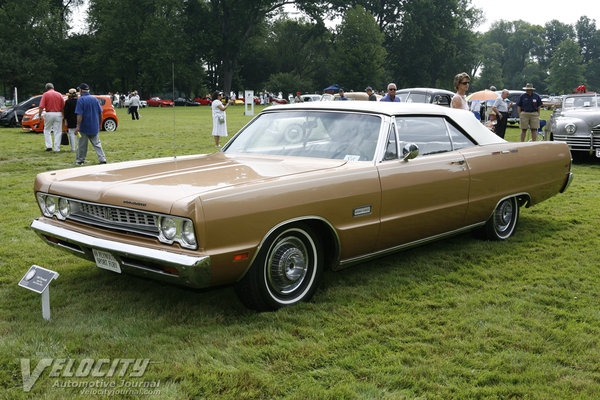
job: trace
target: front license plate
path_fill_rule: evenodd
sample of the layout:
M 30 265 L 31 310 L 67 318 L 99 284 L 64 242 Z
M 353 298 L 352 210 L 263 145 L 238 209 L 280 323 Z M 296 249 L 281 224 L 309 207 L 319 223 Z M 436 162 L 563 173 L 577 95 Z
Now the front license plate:
M 596 149 L 596 157 L 599 158 L 600 158 L 600 148 Z
M 119 263 L 112 254 L 100 250 L 92 249 L 95 260 L 98 267 L 104 269 L 119 273 L 121 273 L 121 269 Z

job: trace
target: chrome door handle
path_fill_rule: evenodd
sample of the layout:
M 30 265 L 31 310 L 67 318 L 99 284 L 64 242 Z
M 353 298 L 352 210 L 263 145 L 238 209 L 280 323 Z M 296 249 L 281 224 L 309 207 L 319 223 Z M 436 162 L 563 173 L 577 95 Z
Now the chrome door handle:
M 451 164 L 458 165 L 463 165 L 465 164 L 465 160 L 458 160 L 456 161 L 452 161 Z

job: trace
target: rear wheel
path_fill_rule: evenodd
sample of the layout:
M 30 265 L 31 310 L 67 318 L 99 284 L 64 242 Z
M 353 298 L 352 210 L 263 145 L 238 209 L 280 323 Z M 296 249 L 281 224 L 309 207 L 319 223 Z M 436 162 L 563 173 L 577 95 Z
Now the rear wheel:
M 106 131 L 110 132 L 114 132 L 117 128 L 117 123 L 115 119 L 111 118 L 107 118 L 103 123 L 103 129 Z
M 248 272 L 236 286 L 236 292 L 241 301 L 248 307 L 260 311 L 270 311 L 309 300 L 313 295 L 318 285 L 323 267 L 323 254 L 321 242 L 318 237 L 310 227 L 304 224 L 296 224 L 281 228 L 269 237 Z
M 484 229 L 485 237 L 490 240 L 504 240 L 510 237 L 514 232 L 518 221 L 519 213 L 519 204 L 516 196 L 503 200 L 497 205 L 492 215 L 486 223 Z

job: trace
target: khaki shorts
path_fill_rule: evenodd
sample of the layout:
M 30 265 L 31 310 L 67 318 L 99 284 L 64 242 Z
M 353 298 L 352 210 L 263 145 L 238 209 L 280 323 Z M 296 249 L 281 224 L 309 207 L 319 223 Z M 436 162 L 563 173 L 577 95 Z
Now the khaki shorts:
M 539 112 L 523 112 L 519 116 L 520 120 L 519 125 L 522 130 L 530 129 L 534 130 L 538 130 L 540 126 Z

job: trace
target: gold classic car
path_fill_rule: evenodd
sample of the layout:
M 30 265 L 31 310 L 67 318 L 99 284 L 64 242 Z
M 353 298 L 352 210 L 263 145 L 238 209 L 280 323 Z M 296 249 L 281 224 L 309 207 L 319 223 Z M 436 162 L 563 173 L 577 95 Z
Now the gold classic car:
M 554 142 L 522 143 L 506 142 L 481 125 L 470 112 L 426 104 L 363 102 L 313 102 L 267 108 L 239 131 L 219 153 L 126 162 L 41 173 L 36 177 L 34 190 L 42 215 L 30 225 L 45 242 L 94 262 L 101 268 L 144 276 L 197 288 L 233 283 L 242 302 L 256 310 L 272 310 L 312 298 L 325 267 L 335 269 L 476 228 L 491 240 L 506 240 L 515 231 L 521 206 L 530 207 L 566 189 L 572 177 L 570 152 L 567 144 Z

